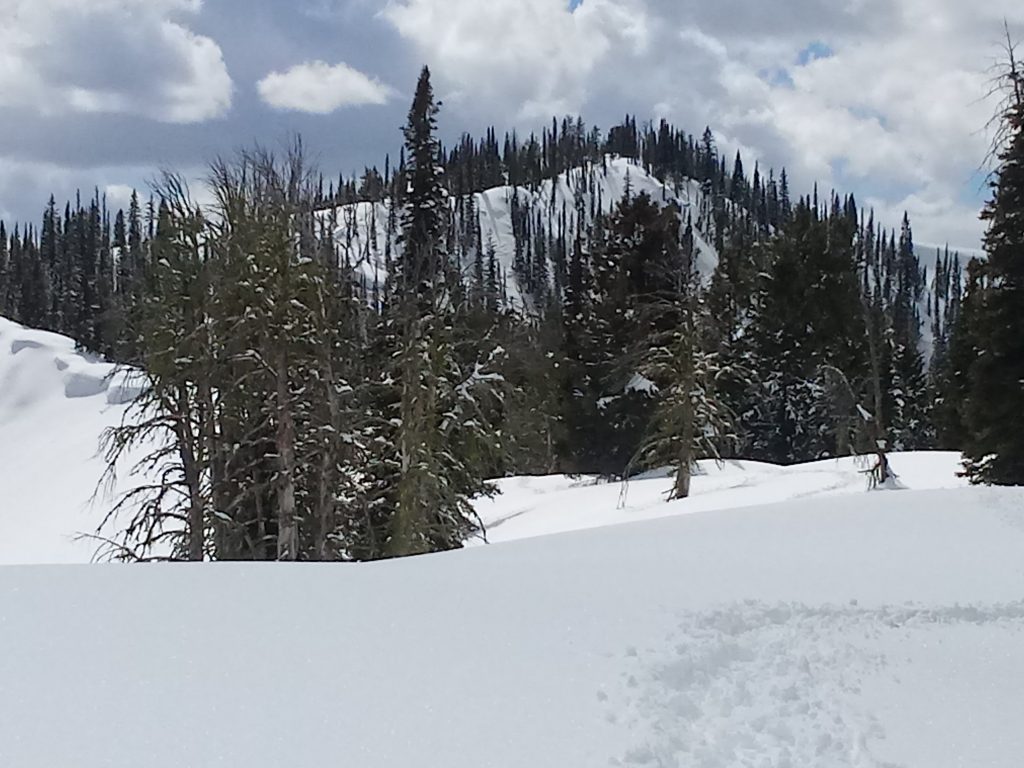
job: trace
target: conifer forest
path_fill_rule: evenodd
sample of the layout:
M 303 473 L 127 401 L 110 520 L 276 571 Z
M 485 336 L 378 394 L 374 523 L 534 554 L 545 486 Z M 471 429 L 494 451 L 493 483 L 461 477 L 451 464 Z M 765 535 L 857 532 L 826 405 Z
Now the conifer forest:
M 673 498 L 686 498 L 696 460 L 741 458 L 784 464 L 855 455 L 872 456 L 875 483 L 886 483 L 889 451 L 964 450 L 971 480 L 999 484 L 1024 483 L 1024 389 L 1024 74 L 1015 63 L 1004 74 L 1005 94 L 983 259 L 916 245 L 912 220 L 885 221 L 840 190 L 792 189 L 785 168 L 766 168 L 720 152 L 713 133 L 630 116 L 606 130 L 567 117 L 528 137 L 496 128 L 445 147 L 437 137 L 441 112 L 425 67 L 401 135 L 402 151 L 354 178 L 326 176 L 300 138 L 275 151 L 257 145 L 213 161 L 206 170 L 210 199 L 199 204 L 185 178 L 171 170 L 117 211 L 97 192 L 46 204 L 40 223 L 0 222 L 0 315 L 72 337 L 88 355 L 126 365 L 145 381 L 128 417 L 101 438 L 110 471 L 126 454 L 145 449 L 138 471 L 153 479 L 120 498 L 117 509 L 126 525 L 105 543 L 112 557 L 138 559 L 165 552 L 180 560 L 374 560 L 457 548 L 483 532 L 471 500 L 492 493 L 494 478 L 560 473 L 623 480 L 658 467 L 674 467 Z

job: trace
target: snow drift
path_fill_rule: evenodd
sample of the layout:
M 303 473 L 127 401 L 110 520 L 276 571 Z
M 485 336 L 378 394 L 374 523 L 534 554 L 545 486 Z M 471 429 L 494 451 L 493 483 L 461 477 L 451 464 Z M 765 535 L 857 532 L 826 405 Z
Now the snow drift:
M 78 352 L 72 340 L 53 333 L 29 329 L 0 317 L 0 562 L 89 562 L 96 544 L 75 538 L 78 533 L 93 533 L 103 514 L 103 504 L 90 504 L 105 465 L 97 453 L 103 428 L 119 423 L 127 404 L 138 395 L 137 381 L 116 371 L 114 366 Z
M 1023 751 L 1024 681 L 1024 492 L 967 489 L 854 495 L 692 515 L 375 565 L 98 566 L 0 569 L 0 765 L 23 767 L 315 766 L 517 768 L 524 766 L 789 766 L 947 768 L 974 766 L 1017 768 Z

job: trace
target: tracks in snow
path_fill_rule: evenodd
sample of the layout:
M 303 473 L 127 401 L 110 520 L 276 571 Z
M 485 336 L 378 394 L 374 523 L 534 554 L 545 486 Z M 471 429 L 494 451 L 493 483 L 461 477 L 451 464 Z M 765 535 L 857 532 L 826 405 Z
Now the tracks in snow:
M 704 768 L 803 768 L 807 766 L 840 766 L 852 768 L 902 768 L 902 763 L 887 762 L 878 746 L 887 739 L 886 729 L 876 716 L 878 702 L 865 702 L 864 689 L 875 679 L 899 686 L 901 669 L 910 663 L 906 652 L 923 644 L 941 645 L 951 628 L 957 632 L 1012 634 L 1011 646 L 1021 647 L 1024 636 L 1024 602 L 990 607 L 900 608 L 862 609 L 855 605 L 819 608 L 783 604 L 772 606 L 750 602 L 711 612 L 685 615 L 662 650 L 628 648 L 618 697 L 601 691 L 598 698 L 609 703 L 606 720 L 639 735 L 633 747 L 610 764 L 627 768 L 699 767 Z

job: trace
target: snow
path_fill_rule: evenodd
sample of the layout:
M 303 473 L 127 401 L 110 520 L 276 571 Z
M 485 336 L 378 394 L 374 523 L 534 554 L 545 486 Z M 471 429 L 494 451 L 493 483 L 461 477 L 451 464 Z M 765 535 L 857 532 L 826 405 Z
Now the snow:
M 658 393 L 658 389 L 657 384 L 641 374 L 637 373 L 631 379 L 624 389 L 625 393 L 629 393 L 636 392 L 650 395 L 654 395 Z
M 529 209 L 533 218 L 540 212 L 544 228 L 550 225 L 556 234 L 560 215 L 565 211 L 567 223 L 567 243 L 573 243 L 578 226 L 577 202 L 582 205 L 585 217 L 589 218 L 591 202 L 597 212 L 609 213 L 622 199 L 628 185 L 634 197 L 646 192 L 658 204 L 676 203 L 683 213 L 684 222 L 688 213 L 692 214 L 696 231 L 695 242 L 697 269 L 707 279 L 718 265 L 718 254 L 702 233 L 701 211 L 703 196 L 699 183 L 689 180 L 680 185 L 679 193 L 644 170 L 643 166 L 633 159 L 609 156 L 606 167 L 596 166 L 568 170 L 552 180 L 545 180 L 535 189 L 507 186 L 496 187 L 474 195 L 474 208 L 478 211 L 482 244 L 493 243 L 498 264 L 505 277 L 506 289 L 511 301 L 520 307 L 524 299 L 513 275 L 515 248 L 512 217 L 512 197 L 517 197 L 520 205 Z M 322 212 L 321 217 L 335 226 L 334 238 L 343 259 L 354 265 L 358 275 L 371 287 L 375 281 L 382 286 L 386 275 L 385 250 L 390 200 L 377 203 L 357 203 Z M 392 239 L 392 254 L 399 253 L 401 246 Z
M 593 478 L 549 477 L 504 479 L 497 482 L 501 495 L 478 502 L 477 509 L 487 529 L 487 539 L 492 543 L 698 512 L 739 508 L 795 499 L 865 494 L 869 485 L 865 473 L 874 457 L 861 459 L 845 458 L 788 467 L 749 461 L 700 461 L 689 499 L 668 504 L 664 501 L 674 485 L 670 471 L 652 472 L 624 483 L 607 484 Z M 957 475 L 960 468 L 960 454 L 942 452 L 890 453 L 891 465 L 903 488 L 920 490 L 963 488 L 968 483 Z
M 1024 701 L 1018 686 L 1024 675 L 1024 492 L 962 489 L 811 498 L 745 509 L 695 514 L 373 565 L 268 565 L 0 568 L 0 764 L 19 768 L 218 765 L 270 768 L 341 763 L 384 768 L 429 765 L 504 768 L 527 766 L 871 766 L 1017 768 L 1024 745 Z M 551 479 L 549 491 L 563 492 L 565 483 Z
M 95 542 L 75 539 L 79 533 L 93 533 L 102 516 L 102 506 L 89 503 L 105 466 L 97 454 L 99 437 L 105 427 L 119 423 L 126 406 L 138 393 L 136 378 L 116 371 L 114 366 L 76 352 L 74 341 L 53 333 L 29 329 L 0 317 L 0 564 L 15 562 L 73 563 L 89 562 L 96 548 Z
M 788 468 L 749 462 L 703 463 L 689 499 L 665 503 L 669 473 L 652 472 L 625 485 L 559 476 L 502 480 L 503 496 L 478 503 L 491 540 L 454 553 L 372 564 L 51 565 L 89 560 L 93 545 L 72 540 L 73 532 L 93 529 L 104 506 L 86 504 L 102 466 L 94 455 L 98 433 L 119 419 L 133 388 L 107 364 L 77 354 L 71 341 L 0 320 L 0 562 L 21 564 L 0 566 L 0 765 L 14 768 L 359 765 L 368 768 L 573 766 L 754 768 L 1018 768 L 1024 748 L 1024 489 L 967 488 L 957 476 L 959 456 L 947 453 L 892 454 L 890 463 L 908 490 L 868 493 L 863 464 L 847 458 Z

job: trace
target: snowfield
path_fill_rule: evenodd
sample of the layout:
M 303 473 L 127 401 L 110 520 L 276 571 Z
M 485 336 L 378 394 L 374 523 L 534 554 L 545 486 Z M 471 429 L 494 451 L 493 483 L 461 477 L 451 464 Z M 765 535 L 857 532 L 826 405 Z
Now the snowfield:
M 93 533 L 103 516 L 103 504 L 89 504 L 105 467 L 98 454 L 99 438 L 104 428 L 119 423 L 127 405 L 137 393 L 130 380 L 114 371 L 114 366 L 77 353 L 73 340 L 56 334 L 26 328 L 0 317 L 0 563 L 88 563 L 97 547 L 93 542 L 74 539 L 81 532 Z
M 94 545 L 72 537 L 97 525 L 104 506 L 87 504 L 103 465 L 95 456 L 98 433 L 120 418 L 131 390 L 103 364 L 77 355 L 70 341 L 0 320 L 0 563 L 19 563 L 0 567 L 0 766 L 15 768 L 137 768 L 322 766 L 488 768 L 736 768 L 1020 768 L 1024 740 L 1024 490 L 964 488 L 953 454 L 896 454 L 891 461 L 907 491 L 868 492 L 860 464 L 849 459 L 785 468 L 751 462 L 704 464 L 691 499 L 665 504 L 670 478 L 655 472 L 625 486 L 564 477 L 503 479 L 501 496 L 478 504 L 490 540 L 455 553 L 366 565 L 39 566 L 89 561 Z
M 844 458 L 788 467 L 750 461 L 702 461 L 692 483 L 691 498 L 669 504 L 665 502 L 673 484 L 670 471 L 654 472 L 623 483 L 604 484 L 592 479 L 561 476 L 499 480 L 497 484 L 503 493 L 494 498 L 478 501 L 477 509 L 487 529 L 487 542 L 498 542 L 698 512 L 746 507 L 787 500 L 866 493 L 868 486 L 865 473 L 874 458 Z M 910 490 L 964 488 L 968 482 L 956 476 L 961 464 L 958 453 L 892 453 L 889 458 L 901 484 Z
M 374 565 L 275 565 L 8 567 L 0 571 L 0 765 L 23 767 L 320 766 L 683 766 L 1018 767 L 1024 750 L 1024 520 L 1022 491 L 970 489 L 849 495 L 669 518 Z

